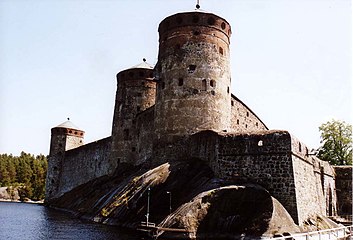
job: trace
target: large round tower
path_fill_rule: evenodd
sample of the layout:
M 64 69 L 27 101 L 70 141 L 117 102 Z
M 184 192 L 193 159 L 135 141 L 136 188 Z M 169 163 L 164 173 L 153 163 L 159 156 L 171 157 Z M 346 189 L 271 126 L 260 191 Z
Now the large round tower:
M 231 82 L 229 49 L 231 30 L 229 23 L 225 19 L 213 14 L 199 11 L 174 14 L 164 19 L 159 26 L 159 49 L 158 62 L 155 68 L 156 79 L 158 83 L 156 100 L 155 123 L 157 140 L 164 139 L 169 141 L 179 136 L 189 135 L 202 130 L 227 131 L 230 126 L 231 104 L 231 95 L 230 90 Z
M 123 162 L 134 163 L 135 159 L 137 156 L 137 140 L 136 117 L 138 113 L 143 111 L 155 104 L 156 84 L 153 78 L 153 67 L 144 60 L 142 63 L 122 71 L 117 74 L 117 87 L 116 98 L 112 131 L 112 156 L 117 163 Z

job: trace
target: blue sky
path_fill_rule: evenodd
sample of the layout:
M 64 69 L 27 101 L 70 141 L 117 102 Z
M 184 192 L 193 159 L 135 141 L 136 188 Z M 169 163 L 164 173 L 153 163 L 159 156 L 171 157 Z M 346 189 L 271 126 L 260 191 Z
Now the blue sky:
M 56 0 L 48 1 L 0 0 L 0 153 L 11 153 L 17 156 L 21 151 L 48 154 L 51 128 L 65 121 L 67 117 L 86 132 L 85 142 L 90 142 L 111 135 L 111 129 L 116 87 L 115 73 L 140 63 L 144 57 L 151 64 L 156 64 L 158 51 L 158 23 L 173 13 L 195 10 L 195 1 L 189 0 L 133 0 Z M 352 6 L 351 0 L 201 0 L 201 9 L 214 13 L 226 19 L 232 26 L 231 50 L 232 92 L 244 102 L 272 129 L 288 130 L 311 148 L 319 147 L 319 125 L 333 118 L 352 122 Z

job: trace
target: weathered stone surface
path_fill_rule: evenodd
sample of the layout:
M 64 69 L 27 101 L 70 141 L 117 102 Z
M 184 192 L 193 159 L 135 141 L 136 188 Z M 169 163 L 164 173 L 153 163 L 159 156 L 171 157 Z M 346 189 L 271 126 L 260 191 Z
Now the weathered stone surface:
M 188 230 L 190 238 L 195 238 L 199 239 L 217 237 L 217 238 L 246 239 L 254 239 L 262 236 L 271 237 L 276 234 L 301 232 L 299 228 L 293 221 L 290 216 L 279 202 L 272 198 L 266 190 L 257 185 L 241 185 L 239 186 L 231 185 L 229 186 L 214 189 L 201 193 L 189 202 L 182 205 L 170 216 L 163 221 L 159 226 L 163 228 L 175 228 Z M 162 230 L 159 233 L 163 239 L 164 232 L 166 235 L 171 234 Z
M 337 211 L 339 216 L 343 216 L 352 215 L 352 166 L 334 166 L 335 174 L 336 172 L 336 177 L 335 181 L 337 194 Z

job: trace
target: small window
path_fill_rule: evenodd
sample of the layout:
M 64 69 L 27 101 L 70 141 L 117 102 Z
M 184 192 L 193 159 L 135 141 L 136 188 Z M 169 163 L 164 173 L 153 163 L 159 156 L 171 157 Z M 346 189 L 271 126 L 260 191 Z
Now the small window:
M 216 87 L 216 82 L 214 80 L 210 80 L 210 86 L 212 87 Z
M 237 119 L 237 125 L 239 125 L 239 119 Z
M 219 47 L 219 52 L 222 56 L 223 54 L 223 48 L 221 47 Z
M 256 125 L 257 128 L 258 126 L 258 122 L 257 121 L 255 125 Z
M 248 113 L 247 111 L 246 116 L 249 117 L 249 112 Z
M 229 93 L 229 89 L 230 90 L 228 86 L 227 88 L 227 93 Z
M 231 101 L 231 106 L 234 106 L 234 101 Z
M 215 23 L 215 19 L 213 17 L 209 17 L 207 21 L 208 24 L 210 25 L 214 25 Z
M 183 79 L 184 78 L 179 78 L 178 81 L 178 86 L 182 86 L 184 82 Z
M 189 65 L 188 70 L 189 73 L 193 73 L 196 69 L 196 65 Z
M 206 79 L 203 79 L 202 82 L 202 86 L 201 90 L 204 91 L 208 90 L 207 89 L 207 83 Z
M 301 152 L 302 151 L 301 144 L 300 142 L 299 144 L 299 152 Z
M 195 23 L 199 22 L 199 16 L 195 15 L 194 15 L 192 19 L 192 22 Z
M 246 128 L 249 126 L 246 124 L 245 127 Z
M 123 135 L 124 139 L 125 140 L 129 140 L 129 129 L 124 129 L 123 131 L 124 137 Z
M 223 22 L 222 21 L 221 28 L 224 30 L 226 28 L 226 24 Z
M 179 25 L 180 24 L 184 21 L 183 20 L 179 15 L 176 19 L 176 21 Z
M 212 95 L 215 95 L 215 91 L 213 89 L 211 92 Z

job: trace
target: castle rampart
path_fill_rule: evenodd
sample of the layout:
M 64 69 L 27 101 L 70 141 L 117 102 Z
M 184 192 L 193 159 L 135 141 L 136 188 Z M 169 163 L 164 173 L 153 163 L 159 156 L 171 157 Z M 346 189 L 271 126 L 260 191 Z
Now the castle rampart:
M 46 199 L 51 199 L 60 197 L 60 196 L 78 186 L 96 178 L 112 173 L 116 168 L 115 162 L 110 162 L 109 154 L 111 147 L 111 137 L 110 137 L 93 142 L 80 147 L 67 151 L 63 154 L 58 154 L 49 156 L 49 163 L 55 163 L 55 167 L 48 168 L 48 174 L 47 181 L 50 181 L 50 184 L 47 184 L 47 188 Z M 50 177 L 53 175 L 53 171 L 58 172 L 58 177 L 56 178 Z

